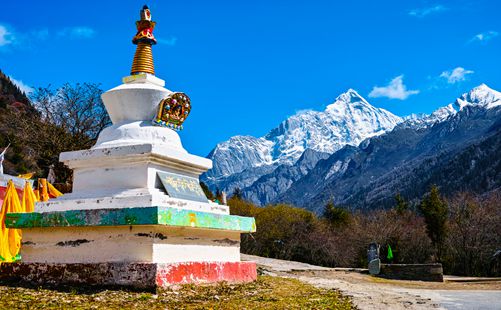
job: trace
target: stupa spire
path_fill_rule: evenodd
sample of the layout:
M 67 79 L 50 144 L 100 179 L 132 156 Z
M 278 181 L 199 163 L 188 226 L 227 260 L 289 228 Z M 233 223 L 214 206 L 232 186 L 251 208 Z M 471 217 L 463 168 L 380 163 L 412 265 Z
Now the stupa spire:
M 156 23 L 151 20 L 151 13 L 147 5 L 144 5 L 140 13 L 140 20 L 136 22 L 137 32 L 132 41 L 133 44 L 137 45 L 136 51 L 135 53 L 131 70 L 131 75 L 143 73 L 155 74 L 152 52 L 152 45 L 156 44 L 157 42 L 153 35 L 153 30 L 156 24 Z

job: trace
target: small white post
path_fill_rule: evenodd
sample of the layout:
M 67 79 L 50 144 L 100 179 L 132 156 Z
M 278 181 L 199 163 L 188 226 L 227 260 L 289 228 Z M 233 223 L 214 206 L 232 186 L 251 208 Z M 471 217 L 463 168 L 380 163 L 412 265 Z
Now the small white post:
M 0 152 L 0 174 L 4 174 L 3 167 L 3 163 L 5 156 L 5 154 L 10 145 L 10 142 L 9 144 L 2 152 L 1 154 Z
M 222 203 L 223 205 L 227 205 L 227 197 L 225 192 L 223 190 L 222 195 Z

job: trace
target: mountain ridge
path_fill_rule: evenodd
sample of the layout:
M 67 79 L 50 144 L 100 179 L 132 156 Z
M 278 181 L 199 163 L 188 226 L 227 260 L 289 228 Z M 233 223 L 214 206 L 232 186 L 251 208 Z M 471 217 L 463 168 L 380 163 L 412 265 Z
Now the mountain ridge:
M 501 106 L 491 103 L 496 101 L 497 96 L 490 96 L 490 100 L 477 100 L 461 106 L 459 110 L 441 121 L 433 123 L 429 127 L 415 126 L 398 126 L 392 131 L 380 136 L 365 141 L 357 148 L 346 147 L 327 158 L 318 162 L 314 169 L 297 181 L 284 193 L 273 201 L 291 203 L 319 212 L 322 205 L 331 199 L 339 204 L 359 208 L 390 207 L 393 203 L 393 197 L 398 192 L 410 200 L 418 199 L 434 184 L 438 185 L 445 194 L 451 194 L 455 191 L 471 190 L 478 194 L 496 189 L 501 183 L 501 165 L 497 159 L 487 157 L 501 150 L 501 139 L 496 139 L 501 133 Z M 485 164 L 481 169 L 467 169 L 470 159 Z M 459 98 L 477 98 L 474 94 L 480 90 L 475 88 Z M 491 139 L 498 144 L 492 145 L 486 142 Z M 479 183 L 486 184 L 479 188 Z
M 233 188 L 240 187 L 245 198 L 260 205 L 271 203 L 284 202 L 308 206 L 303 202 L 309 200 L 323 203 L 327 197 L 317 198 L 313 197 L 335 178 L 344 173 L 354 173 L 354 167 L 362 168 L 356 164 L 370 166 L 371 162 L 361 156 L 360 150 L 368 151 L 376 146 L 385 149 L 385 144 L 373 143 L 396 131 L 394 143 L 405 150 L 405 142 L 416 138 L 416 150 L 409 150 L 409 154 L 401 160 L 410 164 L 426 156 L 432 157 L 440 153 L 439 148 L 447 146 L 447 130 L 438 134 L 434 141 L 441 141 L 436 147 L 418 139 L 424 134 L 429 133 L 430 128 L 446 122 L 453 123 L 458 114 L 466 118 L 476 109 L 492 109 L 500 105 L 501 94 L 485 85 L 481 84 L 462 95 L 452 103 L 439 108 L 428 115 L 423 114 L 392 118 L 390 112 L 371 106 L 365 99 L 352 89 L 338 96 L 335 101 L 327 106 L 323 112 L 309 111 L 290 117 L 263 137 L 257 138 L 247 136 L 243 140 L 233 136 L 229 141 L 237 145 L 246 139 L 253 141 L 259 140 L 262 145 L 266 143 L 267 160 L 228 175 L 219 175 L 219 180 L 203 178 L 213 189 L 218 188 L 231 193 Z M 333 147 L 334 143 L 326 146 L 321 144 L 332 137 L 326 134 L 326 140 L 317 140 L 307 141 L 290 139 L 287 134 L 295 130 L 302 129 L 303 123 L 322 113 L 326 113 L 336 121 L 337 128 L 347 128 L 343 142 Z M 379 127 L 386 112 L 393 121 L 392 125 Z M 377 175 L 382 177 L 385 167 L 393 167 L 390 162 L 375 170 Z M 358 189 L 355 183 L 351 183 L 343 189 L 348 192 Z M 333 157 L 339 157 L 326 168 L 321 165 Z M 336 201 L 340 203 L 358 203 L 345 197 Z M 330 189 L 322 191 L 328 196 L 340 196 Z M 231 165 L 232 157 L 228 155 L 222 165 Z M 468 141 L 458 140 L 458 146 L 466 147 Z M 323 169 L 322 173 L 314 172 L 318 164 Z M 223 147 L 216 147 L 213 152 L 227 150 Z M 300 186 L 309 178 L 310 186 Z M 289 160 L 277 160 L 278 156 L 274 152 Z M 353 123 L 362 124 L 365 126 L 350 127 Z M 287 139 L 296 143 L 280 143 Z M 473 141 L 478 143 L 479 137 L 474 136 Z M 313 144 L 317 149 L 309 148 L 308 144 Z M 383 113 L 375 117 L 371 113 Z M 427 155 L 423 154 L 425 150 L 431 152 Z M 385 154 L 391 159 L 392 153 Z M 222 159 L 215 156 L 212 160 Z M 281 148 L 285 148 L 286 152 L 281 152 Z M 286 193 L 294 192 L 297 196 Z M 247 144 L 239 149 L 244 150 Z M 399 152 L 397 148 L 391 152 Z M 304 196 L 300 200 L 297 195 Z M 300 153 L 299 158 L 294 152 Z M 450 132 L 455 128 L 449 128 Z M 466 137 L 468 133 L 462 133 Z
M 293 115 L 282 122 L 262 137 L 242 136 L 235 136 L 226 141 L 219 143 L 207 156 L 214 161 L 214 167 L 202 176 L 202 180 L 213 190 L 217 188 L 230 192 L 236 187 L 244 188 L 249 186 L 263 175 L 282 165 L 292 165 L 299 159 L 306 149 L 311 149 L 320 153 L 332 153 L 347 144 L 356 145 L 368 137 L 378 135 L 390 130 L 403 120 L 401 118 L 383 109 L 372 106 L 352 88 L 338 97 L 322 111 L 307 111 Z

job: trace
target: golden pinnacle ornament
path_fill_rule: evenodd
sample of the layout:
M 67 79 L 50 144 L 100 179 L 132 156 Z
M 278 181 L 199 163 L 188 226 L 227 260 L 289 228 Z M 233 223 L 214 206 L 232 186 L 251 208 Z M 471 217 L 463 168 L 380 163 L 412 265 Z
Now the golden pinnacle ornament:
M 137 32 L 132 41 L 133 44 L 137 45 L 136 51 L 134 57 L 131 71 L 131 75 L 143 73 L 155 74 L 152 53 L 152 45 L 156 44 L 157 42 L 153 35 L 153 30 L 156 23 L 151 20 L 151 13 L 148 7 L 145 4 L 140 12 L 140 20 L 136 22 Z

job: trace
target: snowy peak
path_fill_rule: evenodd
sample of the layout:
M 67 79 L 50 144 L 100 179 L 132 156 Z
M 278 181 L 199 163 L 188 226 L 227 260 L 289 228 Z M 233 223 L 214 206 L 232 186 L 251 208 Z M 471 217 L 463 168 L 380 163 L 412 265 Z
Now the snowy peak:
M 435 120 L 436 121 L 443 121 L 449 117 L 450 115 L 454 115 L 457 111 L 454 108 L 452 104 L 449 104 L 449 105 L 442 107 L 434 111 L 430 116 L 430 118 Z
M 440 108 L 429 115 L 423 114 L 414 114 L 404 117 L 404 123 L 400 126 L 408 127 L 421 128 L 433 125 L 439 122 L 445 121 L 450 116 L 456 114 L 457 110 L 461 110 L 466 106 L 478 106 L 489 109 L 490 108 L 501 105 L 501 93 L 492 89 L 485 84 L 481 84 L 460 96 L 454 103 Z
M 339 102 L 350 103 L 357 103 L 361 102 L 367 104 L 365 105 L 370 105 L 365 99 L 354 90 L 350 88 L 346 92 L 339 95 L 336 99 L 335 103 L 332 104 L 327 107 L 331 106 Z
M 497 91 L 492 89 L 485 84 L 481 84 L 468 92 L 464 94 L 456 100 L 455 104 L 461 111 L 465 106 L 472 105 L 481 106 L 486 108 L 490 108 L 501 105 L 501 93 Z
M 445 121 L 448 117 L 457 113 L 452 104 L 439 108 L 433 112 L 429 115 L 423 114 L 424 113 L 416 114 L 412 114 L 408 116 L 404 117 L 405 122 L 401 124 L 402 127 L 419 129 L 428 127 L 433 125 L 437 123 Z
M 356 108 L 361 109 L 366 109 L 373 110 L 377 109 L 367 102 L 367 100 L 360 95 L 353 89 L 349 89 L 344 93 L 343 93 L 336 98 L 335 102 L 331 104 L 326 107 L 325 112 L 337 114 L 342 115 L 347 114 L 342 112 L 349 110 L 352 110 Z
M 353 89 L 349 89 L 348 91 L 338 96 L 335 102 L 327 106 L 324 113 L 328 115 L 334 120 L 336 120 L 346 126 L 352 126 L 353 131 L 360 132 L 364 139 L 392 129 L 397 124 L 403 121 L 403 119 L 383 109 L 374 107 L 364 98 Z M 352 145 L 357 145 L 361 140 L 355 139 L 357 143 L 346 143 Z
M 393 128 L 401 119 L 387 111 L 373 107 L 353 89 L 349 89 L 348 91 L 338 96 L 335 102 L 327 106 L 324 112 L 310 111 L 297 114 L 282 122 L 280 126 L 269 133 L 265 138 L 275 141 L 273 152 L 278 162 L 293 164 L 307 148 L 319 152 L 332 153 L 347 144 L 357 145 L 363 140 L 369 137 L 380 134 Z
M 217 177 L 215 178 L 225 177 L 252 167 L 256 167 L 273 163 L 270 151 L 273 143 L 263 138 L 257 138 L 250 136 L 235 136 L 226 141 L 219 143 L 211 152 L 208 157 L 214 160 L 214 166 L 211 170 L 211 177 Z
M 404 122 L 405 121 L 418 121 L 422 119 L 427 117 L 428 115 L 424 113 L 413 113 L 411 114 L 403 117 Z
M 260 168 L 260 171 L 265 171 L 264 166 L 293 165 L 307 149 L 323 153 L 332 153 L 347 145 L 357 146 L 361 142 L 367 138 L 382 134 L 394 128 L 403 119 L 383 109 L 377 108 L 371 105 L 353 89 L 350 89 L 337 97 L 334 103 L 328 105 L 324 111 L 314 111 L 310 110 L 298 113 L 286 119 L 264 136 L 259 138 L 244 136 L 236 136 L 225 142 L 219 143 L 209 156 L 214 161 L 214 168 L 207 173 L 208 178 L 214 180 L 228 178 L 251 168 Z

